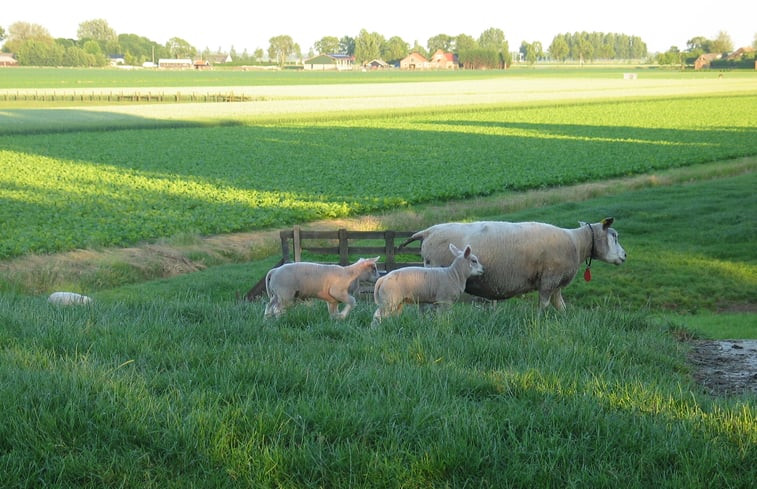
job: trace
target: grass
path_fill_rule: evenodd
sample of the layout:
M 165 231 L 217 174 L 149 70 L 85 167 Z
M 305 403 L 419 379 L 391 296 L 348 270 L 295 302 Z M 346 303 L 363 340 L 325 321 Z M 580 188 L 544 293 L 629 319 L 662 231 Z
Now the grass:
M 389 229 L 401 223 L 420 227 L 439 220 L 494 218 L 547 221 L 567 227 L 613 215 L 630 260 L 620 268 L 595 263 L 593 282 L 576 281 L 565 290 L 568 313 L 536 315 L 535 301 L 515 299 L 491 305 L 458 304 L 442 316 L 422 316 L 412 307 L 402 316 L 370 329 L 373 306 L 363 299 L 346 322 L 332 323 L 322 302 L 303 304 L 275 323 L 263 322 L 263 302 L 243 303 L 235 298 L 260 278 L 277 256 L 262 257 L 271 245 L 262 239 L 256 252 L 230 250 L 185 228 L 173 238 L 132 250 L 82 250 L 60 257 L 28 256 L 0 264 L 0 470 L 3 487 L 258 487 L 263 488 L 392 487 L 751 487 L 757 478 L 757 411 L 753 393 L 714 399 L 693 381 L 686 343 L 677 341 L 681 324 L 713 334 L 713 324 L 743 324 L 737 332 L 749 333 L 754 313 L 720 316 L 713 311 L 750 311 L 756 297 L 754 161 L 699 165 L 686 156 L 683 169 L 656 171 L 643 177 L 522 193 L 500 192 L 466 201 L 437 202 L 367 218 Z M 575 139 L 574 152 L 592 147 L 592 141 L 623 138 L 628 126 L 602 120 L 600 137 L 591 128 L 558 121 L 543 108 L 544 123 L 558 148 Z M 44 288 L 60 285 L 80 286 L 97 300 L 90 307 L 57 308 L 45 302 Z M 469 139 L 487 130 L 527 132 L 534 129 L 510 120 L 500 124 L 468 123 Z M 753 130 L 748 114 L 717 129 L 731 135 Z M 459 116 L 442 123 L 422 114 L 404 114 L 440 131 Z M 71 147 L 28 144 L 29 151 L 75 151 Z M 681 138 L 658 127 L 652 131 L 674 145 Z M 687 143 L 712 130 L 696 122 Z M 184 262 L 204 270 L 171 277 Z M 237 265 L 217 257 L 224 253 L 242 258 L 251 262 Z M 144 260 L 140 250 L 150 250 L 163 260 Z M 85 268 L 92 256 L 105 260 L 92 269 Z M 54 141 L 57 135 L 45 134 L 29 141 Z M 342 134 L 351 136 L 356 129 L 346 125 Z M 687 312 L 670 319 L 666 311 Z M 196 264 L 176 249 L 197 257 Z
M 144 298 L 138 303 L 102 301 L 90 308 L 55 309 L 34 298 L 6 295 L 0 297 L 3 324 L 0 369 L 3 423 L 0 427 L 0 460 L 5 484 L 11 487 L 42 481 L 51 486 L 187 487 L 429 487 L 608 486 L 641 487 L 748 487 L 757 473 L 750 462 L 757 454 L 756 411 L 748 399 L 711 399 L 699 393 L 689 377 L 683 347 L 642 314 L 610 309 L 575 309 L 567 316 L 534 317 L 532 305 L 514 301 L 483 309 L 458 306 L 441 318 L 418 317 L 413 311 L 374 330 L 367 327 L 373 309 L 362 303 L 345 323 L 331 324 L 322 303 L 300 307 L 276 324 L 262 324 L 262 303 L 246 304 L 216 300 L 192 291 Z

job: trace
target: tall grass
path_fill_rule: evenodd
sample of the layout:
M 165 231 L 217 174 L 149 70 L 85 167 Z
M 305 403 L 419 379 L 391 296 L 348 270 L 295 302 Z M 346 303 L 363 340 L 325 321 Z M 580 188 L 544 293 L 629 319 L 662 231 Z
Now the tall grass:
M 414 309 L 374 330 L 369 327 L 372 308 L 362 302 L 345 323 L 331 323 L 323 303 L 295 308 L 286 318 L 269 325 L 262 321 L 263 305 L 213 301 L 198 292 L 146 298 L 138 303 L 102 301 L 92 307 L 57 309 L 36 298 L 0 295 L 1 332 L 0 373 L 0 466 L 6 486 L 216 487 L 613 487 L 748 487 L 757 475 L 753 461 L 757 454 L 757 413 L 750 399 L 713 400 L 700 393 L 690 380 L 684 348 L 642 314 L 611 309 L 575 309 L 566 316 L 536 316 L 530 303 L 512 301 L 484 308 L 460 304 L 441 317 L 421 317 Z

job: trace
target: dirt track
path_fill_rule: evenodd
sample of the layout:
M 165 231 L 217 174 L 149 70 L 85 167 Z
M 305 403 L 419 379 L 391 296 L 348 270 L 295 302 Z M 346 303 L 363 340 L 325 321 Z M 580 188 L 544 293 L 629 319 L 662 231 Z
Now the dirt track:
M 737 395 L 748 392 L 757 394 L 757 340 L 726 340 L 722 341 L 696 341 L 690 355 L 690 360 L 695 368 L 694 377 L 710 394 L 722 396 Z

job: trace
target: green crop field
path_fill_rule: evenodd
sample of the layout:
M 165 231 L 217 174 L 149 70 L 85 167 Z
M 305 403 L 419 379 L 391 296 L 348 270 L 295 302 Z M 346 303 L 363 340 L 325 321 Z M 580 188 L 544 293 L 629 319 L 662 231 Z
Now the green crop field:
M 338 74 L 18 69 L 0 77 L 0 399 L 0 487 L 385 487 L 589 487 L 748 488 L 757 477 L 757 415 L 754 392 L 714 396 L 695 380 L 691 337 L 756 336 L 757 241 L 757 73 L 686 73 L 632 69 L 639 79 L 629 81 L 618 68 L 468 73 L 366 73 Z M 576 280 L 564 291 L 568 312 L 539 314 L 532 296 L 489 304 L 457 304 L 445 314 L 425 316 L 409 306 L 403 316 L 369 328 L 374 305 L 364 296 L 345 322 L 331 322 L 323 302 L 301 304 L 278 322 L 263 321 L 264 302 L 236 300 L 277 261 L 275 229 L 324 220 L 318 225 L 408 229 L 448 220 L 500 219 L 545 221 L 568 228 L 611 215 L 629 258 L 621 267 L 595 263 L 592 282 Z M 148 91 L 156 86 L 167 93 L 246 93 L 249 102 L 110 102 L 80 97 L 86 91 Z M 71 289 L 94 297 L 91 306 L 62 308 L 46 303 L 47 293 Z M 13 100 L 13 92 L 39 92 L 40 99 Z M 241 254 L 224 247 L 238 240 L 251 249 Z
M 430 202 L 590 181 L 757 154 L 757 95 L 705 96 L 692 105 L 682 98 L 507 107 L 396 114 L 383 111 L 357 117 L 331 115 L 305 121 L 195 127 L 0 135 L 0 216 L 3 227 L 0 234 L 0 258 L 63 251 L 84 247 L 122 246 L 182 233 L 216 234 L 265 228 L 326 218 L 344 217 Z

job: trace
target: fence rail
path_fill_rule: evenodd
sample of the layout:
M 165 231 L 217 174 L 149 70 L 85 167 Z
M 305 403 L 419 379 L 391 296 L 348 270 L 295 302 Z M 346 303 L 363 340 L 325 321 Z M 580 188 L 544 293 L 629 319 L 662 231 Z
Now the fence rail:
M 419 242 L 414 242 L 399 249 L 396 240 L 411 237 L 414 231 L 351 231 L 344 229 L 325 231 L 312 231 L 302 230 L 298 225 L 292 229 L 280 231 L 282 258 L 274 268 L 291 261 L 297 262 L 302 261 L 303 252 L 319 255 L 333 256 L 335 260 L 319 261 L 321 263 L 337 263 L 343 266 L 349 265 L 352 257 L 370 257 L 378 255 L 384 255 L 378 264 L 378 268 L 385 273 L 395 269 L 410 266 L 422 266 Z M 253 300 L 265 293 L 265 276 L 249 290 L 245 296 L 246 301 Z M 417 257 L 419 261 L 397 261 L 399 255 L 406 257 Z M 383 241 L 383 245 L 376 245 L 376 241 Z
M 50 102 L 96 102 L 125 103 L 143 102 L 148 103 L 174 103 L 185 102 L 189 103 L 212 102 L 235 102 L 266 101 L 268 97 L 250 94 L 236 94 L 232 92 L 220 93 L 208 93 L 154 92 L 150 91 L 146 92 L 90 91 L 54 91 L 6 90 L 0 92 L 0 101 L 10 102 L 17 101 Z

